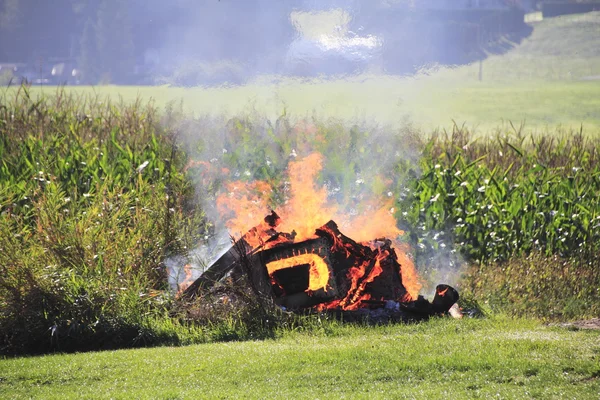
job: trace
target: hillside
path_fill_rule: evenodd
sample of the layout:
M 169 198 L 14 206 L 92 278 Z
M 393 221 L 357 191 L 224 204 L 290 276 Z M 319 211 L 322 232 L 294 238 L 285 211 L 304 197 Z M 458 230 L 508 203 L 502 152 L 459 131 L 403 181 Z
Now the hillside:
M 483 63 L 483 73 L 484 81 L 510 82 L 516 80 L 579 80 L 600 75 L 600 11 L 585 14 L 569 15 L 546 19 L 532 24 L 533 28 L 532 34 L 520 43 L 506 43 L 511 49 L 506 53 L 499 55 L 490 55 Z M 459 79 L 472 80 L 478 79 L 479 64 L 458 68 L 453 71 Z

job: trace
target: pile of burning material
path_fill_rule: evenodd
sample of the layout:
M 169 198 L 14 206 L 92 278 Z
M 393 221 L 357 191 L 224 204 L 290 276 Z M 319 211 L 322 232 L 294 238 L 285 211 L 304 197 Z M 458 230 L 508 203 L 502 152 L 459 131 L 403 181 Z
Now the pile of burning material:
M 271 297 L 282 308 L 295 311 L 308 309 L 331 312 L 342 317 L 346 320 L 356 318 L 370 318 L 378 321 L 403 320 L 447 313 L 460 297 L 455 289 L 446 285 L 438 285 L 432 303 L 420 296 L 413 298 L 403 283 L 403 267 L 390 239 L 381 238 L 359 243 L 341 233 L 336 223 L 331 221 L 316 229 L 311 237 L 298 241 L 296 232 L 287 233 L 277 231 L 282 219 L 272 211 L 260 224 L 249 231 L 238 240 L 192 284 L 183 293 L 184 297 L 193 298 L 203 291 L 209 290 L 217 283 L 229 277 L 247 276 L 262 295 Z
M 456 290 L 445 285 L 439 285 L 434 299 L 431 303 L 418 294 L 421 287 L 413 261 L 409 255 L 411 249 L 401 238 L 405 233 L 398 229 L 393 213 L 393 201 L 389 195 L 383 202 L 371 199 L 362 201 L 356 212 L 348 212 L 331 203 L 326 186 L 317 186 L 316 181 L 324 160 L 320 153 L 312 153 L 301 159 L 289 161 L 285 186 L 286 201 L 278 208 L 278 212 L 269 212 L 269 197 L 273 190 L 268 182 L 259 181 L 243 182 L 238 181 L 228 182 L 217 200 L 217 209 L 230 232 L 246 232 L 215 262 L 182 293 L 188 299 L 209 291 L 218 282 L 239 277 L 248 277 L 254 291 L 263 298 L 270 298 L 281 307 L 290 310 L 314 310 L 342 314 L 344 318 L 365 313 L 398 319 L 406 315 L 428 316 L 446 312 L 459 299 Z M 387 182 L 388 176 L 379 176 L 378 181 Z

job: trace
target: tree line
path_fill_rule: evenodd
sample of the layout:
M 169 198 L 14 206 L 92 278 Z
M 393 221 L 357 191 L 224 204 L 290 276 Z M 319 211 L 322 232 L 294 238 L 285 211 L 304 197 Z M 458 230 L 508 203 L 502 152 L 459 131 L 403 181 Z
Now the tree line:
M 212 62 L 226 60 L 245 63 L 249 70 L 270 72 L 263 67 L 272 67 L 283 58 L 287 47 L 297 33 L 289 18 L 293 10 L 318 10 L 340 7 L 348 9 L 354 16 L 351 30 L 361 30 L 363 34 L 387 34 L 392 43 L 408 36 L 397 33 L 398 29 L 407 26 L 402 10 L 414 9 L 414 0 L 164 0 L 0 0 L 0 62 L 17 62 L 26 63 L 37 68 L 51 68 L 54 62 L 69 60 L 81 73 L 80 82 L 94 84 L 101 82 L 122 83 L 137 82 L 134 76 L 141 68 L 147 68 L 149 59 L 163 69 L 160 74 L 170 74 L 165 69 L 186 65 L 193 67 L 199 62 Z M 429 42 L 426 36 L 434 22 L 424 20 L 410 28 L 412 34 L 421 41 Z M 504 0 L 507 5 L 521 7 L 524 0 Z M 404 53 L 393 49 L 387 53 L 393 58 Z M 458 32 L 448 21 L 444 21 L 451 33 Z M 444 61 L 436 56 L 435 60 Z
M 95 83 L 102 81 L 119 82 L 128 80 L 136 65 L 142 62 L 148 49 L 172 48 L 172 55 L 184 54 L 188 57 L 208 61 L 218 59 L 239 58 L 247 61 L 258 60 L 269 52 L 275 52 L 294 36 L 294 30 L 289 21 L 290 12 L 303 1 L 237 0 L 59 0 L 47 1 L 25 0 L 0 0 L 0 62 L 22 62 L 36 64 L 49 64 L 58 58 L 75 60 L 86 82 Z

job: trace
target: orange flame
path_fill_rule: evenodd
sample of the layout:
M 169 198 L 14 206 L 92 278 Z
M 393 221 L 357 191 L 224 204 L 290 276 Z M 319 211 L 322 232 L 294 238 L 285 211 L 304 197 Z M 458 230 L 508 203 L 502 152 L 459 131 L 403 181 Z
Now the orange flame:
M 294 229 L 297 233 L 297 242 L 315 237 L 315 229 L 327 223 L 337 212 L 336 207 L 327 207 L 327 192 L 325 187 L 317 188 L 315 184 L 315 179 L 322 168 L 323 156 L 318 153 L 313 153 L 301 160 L 289 163 L 288 172 L 290 180 L 290 197 L 281 210 L 282 222 L 281 230 L 290 232 Z
M 283 206 L 277 209 L 282 221 L 279 229 L 283 232 L 297 232 L 296 241 L 301 241 L 315 237 L 315 230 L 330 220 L 335 220 L 348 236 L 359 242 L 366 242 L 375 238 L 388 237 L 392 238 L 397 259 L 401 267 L 402 282 L 408 293 L 403 301 L 417 298 L 421 286 L 415 266 L 409 254 L 409 246 L 397 239 L 405 233 L 396 227 L 396 221 L 391 211 L 392 201 L 381 204 L 373 203 L 367 205 L 359 216 L 352 218 L 334 205 L 328 204 L 326 187 L 317 187 L 315 180 L 322 167 L 324 157 L 318 153 L 313 153 L 302 159 L 290 162 L 288 167 L 289 183 L 289 198 Z M 217 206 L 231 233 L 238 234 L 261 224 L 262 218 L 269 213 L 269 198 L 273 190 L 267 182 L 233 182 L 226 185 L 227 191 L 217 198 Z M 262 234 L 263 228 L 258 228 L 258 235 L 254 234 L 244 238 L 253 247 L 263 244 L 270 236 Z M 338 243 L 339 251 L 344 248 Z
M 402 243 L 397 240 L 392 240 L 394 249 L 398 262 L 401 266 L 402 285 L 407 289 L 407 294 L 401 301 L 406 302 L 417 298 L 422 285 L 419 278 L 415 265 L 410 255 L 409 245 L 405 243 Z
M 449 288 L 447 286 L 445 289 L 441 290 L 440 290 L 436 293 L 442 297 L 444 297 Z
M 232 234 L 240 234 L 247 231 L 252 227 L 259 225 L 264 218 L 269 212 L 267 201 L 268 195 L 271 191 L 271 187 L 265 182 L 260 181 L 250 182 L 243 182 L 237 181 L 226 184 L 227 192 L 220 195 L 217 199 L 217 209 L 226 222 L 226 226 Z
M 183 281 L 182 282 L 177 284 L 178 292 L 178 294 L 180 294 L 184 291 L 194 282 L 192 270 L 192 266 L 190 264 L 186 264 L 183 269 L 185 276 Z
M 369 300 L 371 296 L 368 294 L 363 294 L 365 288 L 368 283 L 373 282 L 376 277 L 380 275 L 383 271 L 380 264 L 381 260 L 388 256 L 389 252 L 378 253 L 373 266 L 366 277 L 365 277 L 367 266 L 363 265 L 359 268 L 354 267 L 349 270 L 349 276 L 352 280 L 351 288 L 348 292 L 347 296 L 340 302 L 340 307 L 345 310 L 354 310 L 360 307 L 362 300 Z
M 288 268 L 292 268 L 301 265 L 307 264 L 310 266 L 309 273 L 309 285 L 306 291 L 315 291 L 321 289 L 326 289 L 329 281 L 329 269 L 327 263 L 319 255 L 312 253 L 304 253 L 280 260 L 273 261 L 266 264 L 267 270 L 270 277 L 275 271 Z

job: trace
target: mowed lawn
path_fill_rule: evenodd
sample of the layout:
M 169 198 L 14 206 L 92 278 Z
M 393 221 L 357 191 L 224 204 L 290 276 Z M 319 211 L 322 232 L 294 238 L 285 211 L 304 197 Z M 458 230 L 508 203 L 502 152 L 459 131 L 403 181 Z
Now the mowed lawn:
M 528 399 L 595 399 L 600 397 L 600 330 L 573 330 L 561 327 L 548 327 L 532 321 L 493 318 L 477 320 L 438 319 L 419 324 L 370 327 L 334 326 L 315 333 L 287 333 L 277 340 L 219 343 L 174 348 L 170 347 L 10 359 L 0 360 L 0 397 L 8 399 L 33 398 L 83 398 L 162 399 L 225 398 L 344 398 L 385 399 L 396 398 L 423 399 L 442 398 L 465 399 L 481 398 Z

